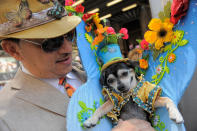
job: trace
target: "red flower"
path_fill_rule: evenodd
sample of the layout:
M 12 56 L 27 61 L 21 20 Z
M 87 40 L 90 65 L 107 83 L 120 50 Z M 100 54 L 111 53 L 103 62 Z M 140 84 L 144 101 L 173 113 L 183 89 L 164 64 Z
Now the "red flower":
M 127 35 L 126 33 L 123 38 L 122 36 L 122 39 L 128 39 L 129 37 L 128 33 Z
M 92 14 L 84 14 L 82 18 L 85 22 L 89 19 L 92 18 L 90 17 L 96 14 L 94 13 L 90 13 Z
M 120 28 L 122 29 L 118 32 L 124 35 L 122 38 L 123 39 L 128 39 L 129 38 L 128 31 L 126 28 Z
M 68 16 L 72 16 L 73 15 L 70 11 L 68 14 Z
M 141 48 L 145 50 L 149 50 L 149 44 L 146 40 L 142 40 L 140 44 Z
M 65 0 L 65 6 L 70 6 L 75 3 L 74 2 L 73 0 L 72 0 Z
M 118 32 L 122 34 L 127 34 L 128 32 L 129 31 L 125 28 L 120 28 L 122 29 Z
M 189 0 L 173 0 L 173 2 L 171 8 L 171 21 L 173 24 L 177 24 L 177 23 L 181 18 L 181 17 L 186 15 L 189 4 Z
M 80 3 L 80 5 L 76 6 L 76 8 L 75 8 L 77 13 L 83 13 L 84 11 L 84 5 L 83 7 Z
M 108 27 L 106 32 L 108 33 L 106 34 L 116 34 L 113 28 L 112 27 Z

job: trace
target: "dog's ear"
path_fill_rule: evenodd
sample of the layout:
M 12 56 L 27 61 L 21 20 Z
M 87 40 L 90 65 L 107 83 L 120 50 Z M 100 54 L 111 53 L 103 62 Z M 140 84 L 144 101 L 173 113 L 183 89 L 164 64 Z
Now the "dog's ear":
M 100 79 L 100 83 L 102 86 L 106 85 L 105 78 L 106 80 L 106 71 L 105 70 L 101 72 Z
M 136 67 L 139 68 L 139 62 L 137 61 L 128 60 L 126 63 L 128 67 L 135 69 Z
M 139 68 L 140 70 L 139 62 L 137 61 L 128 60 L 126 64 L 127 64 L 127 66 L 133 69 L 135 73 L 136 79 L 139 80 L 138 78 L 141 74 L 140 75 Z

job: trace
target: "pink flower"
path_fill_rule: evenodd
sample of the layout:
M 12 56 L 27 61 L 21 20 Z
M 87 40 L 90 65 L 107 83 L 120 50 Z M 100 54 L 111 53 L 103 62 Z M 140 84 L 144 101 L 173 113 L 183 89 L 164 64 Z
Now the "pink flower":
M 112 27 L 108 27 L 107 30 L 107 34 L 116 34 L 113 28 Z
M 142 40 L 140 44 L 141 48 L 145 50 L 149 50 L 149 44 L 146 40 Z
M 84 5 L 83 7 L 80 3 L 80 5 L 76 6 L 76 8 L 75 8 L 77 13 L 83 13 L 84 11 Z
M 73 0 L 65 0 L 65 6 L 70 6 L 75 2 Z
M 156 67 L 156 73 L 159 74 L 160 74 L 162 70 L 162 66 L 160 65 Z
M 122 34 L 127 34 L 128 32 L 129 31 L 125 28 L 120 28 L 122 29 L 118 32 Z
M 120 28 L 122 29 L 118 32 L 124 35 L 122 38 L 123 39 L 128 39 L 129 38 L 128 31 L 126 28 Z
M 128 34 L 124 34 L 124 38 L 123 36 L 122 39 L 128 39 L 129 37 L 129 35 Z

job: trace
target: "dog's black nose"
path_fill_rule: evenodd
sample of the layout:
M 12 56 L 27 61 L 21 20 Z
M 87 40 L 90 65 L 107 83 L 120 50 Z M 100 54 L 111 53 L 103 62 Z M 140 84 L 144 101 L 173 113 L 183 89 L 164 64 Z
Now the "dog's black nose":
M 126 88 L 122 85 L 118 86 L 118 88 L 119 91 L 124 91 L 125 89 Z

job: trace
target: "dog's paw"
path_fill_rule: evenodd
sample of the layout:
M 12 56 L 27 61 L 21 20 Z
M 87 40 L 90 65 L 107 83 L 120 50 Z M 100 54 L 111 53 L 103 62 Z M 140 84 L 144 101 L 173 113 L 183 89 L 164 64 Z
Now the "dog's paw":
M 178 110 L 175 105 L 170 105 L 168 109 L 170 119 L 174 121 L 178 124 L 185 122 L 184 121 L 184 120 L 181 114 Z
M 83 125 L 85 128 L 89 128 L 93 127 L 97 124 L 98 120 L 99 119 L 93 118 L 92 117 L 90 118 L 83 123 Z

